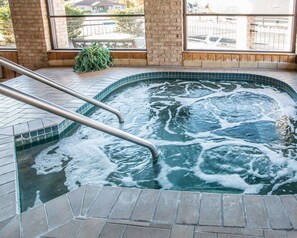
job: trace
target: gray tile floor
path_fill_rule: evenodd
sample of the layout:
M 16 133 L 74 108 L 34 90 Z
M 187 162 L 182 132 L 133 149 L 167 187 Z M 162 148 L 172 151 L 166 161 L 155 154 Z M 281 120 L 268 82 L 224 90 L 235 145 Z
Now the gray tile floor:
M 64 119 L 0 95 L 0 237 L 147 237 L 214 237 L 218 238 L 273 237 L 297 238 L 297 197 L 292 195 L 284 196 L 264 196 L 215 194 L 118 188 L 91 186 L 84 186 L 67 194 L 21 214 L 19 212 L 17 178 L 14 147 L 14 135 L 46 127 L 60 123 Z M 297 91 L 297 71 L 255 70 L 218 70 L 153 67 L 135 68 L 113 68 L 103 71 L 76 75 L 70 68 L 44 69 L 37 71 L 71 88 L 79 91 L 89 96 L 94 96 L 103 89 L 120 78 L 139 73 L 161 71 L 237 72 L 254 73 L 273 77 L 285 81 Z M 84 103 L 79 100 L 26 77 L 22 76 L 6 82 L 7 85 L 42 98 L 74 111 Z

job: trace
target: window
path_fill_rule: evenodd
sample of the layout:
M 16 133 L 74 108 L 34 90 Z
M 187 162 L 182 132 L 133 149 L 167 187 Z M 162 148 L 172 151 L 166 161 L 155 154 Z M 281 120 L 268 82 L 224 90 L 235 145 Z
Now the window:
M 249 51 L 263 51 L 290 52 L 294 50 L 293 46 L 295 42 L 293 36 L 295 31 L 294 27 L 295 15 L 295 0 L 223 0 L 185 0 L 185 5 L 186 49 L 191 50 L 226 50 Z
M 10 11 L 8 0 L 4 0 L 0 1 L 0 48 L 3 49 L 12 48 L 16 48 L 14 34 L 12 21 Z
M 55 0 L 48 0 L 48 4 L 52 37 L 54 49 L 65 49 L 82 48 L 96 42 L 102 46 L 111 49 L 146 49 L 145 40 L 144 5 L 142 0 L 92 0 L 73 1 Z

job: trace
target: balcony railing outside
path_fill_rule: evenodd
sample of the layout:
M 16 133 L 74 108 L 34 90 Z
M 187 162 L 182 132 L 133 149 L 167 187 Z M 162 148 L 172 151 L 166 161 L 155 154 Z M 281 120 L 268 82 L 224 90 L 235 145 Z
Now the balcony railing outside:
M 291 33 L 293 29 L 293 17 L 272 17 L 250 16 L 187 16 L 187 49 L 224 50 L 262 51 L 290 51 L 291 45 Z
M 96 42 L 104 47 L 115 49 L 146 49 L 145 38 L 145 22 L 143 16 L 109 16 L 105 17 L 99 16 L 86 16 L 66 17 L 59 16 L 51 19 L 52 26 L 65 25 L 65 31 L 62 31 L 56 27 L 56 32 L 57 48 L 82 48 Z M 68 44 L 62 46 L 59 42 L 63 41 L 64 37 L 68 37 Z M 67 30 L 67 36 L 63 33 Z

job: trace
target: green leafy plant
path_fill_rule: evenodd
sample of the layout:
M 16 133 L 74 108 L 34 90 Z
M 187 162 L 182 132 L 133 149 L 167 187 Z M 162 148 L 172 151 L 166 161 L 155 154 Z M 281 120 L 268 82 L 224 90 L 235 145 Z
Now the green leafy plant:
M 76 57 L 75 60 L 74 71 L 78 73 L 85 72 L 89 72 L 102 70 L 107 68 L 112 64 L 112 60 L 110 52 L 107 48 L 102 48 L 99 44 L 95 43 L 90 46 L 82 49 Z

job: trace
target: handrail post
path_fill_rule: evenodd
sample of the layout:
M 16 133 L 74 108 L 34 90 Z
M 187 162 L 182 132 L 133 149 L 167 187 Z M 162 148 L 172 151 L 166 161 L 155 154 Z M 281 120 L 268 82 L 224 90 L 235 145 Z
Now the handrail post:
M 40 82 L 57 89 L 65 93 L 67 93 L 75 97 L 90 103 L 96 106 L 106 110 L 116 115 L 120 123 L 124 123 L 124 119 L 123 117 L 119 111 L 99 101 L 92 98 L 86 96 L 63 85 L 56 82 L 47 77 L 44 76 L 22 66 L 13 62 L 2 57 L 0 57 L 0 64 L 5 67 L 10 69 L 16 72 L 27 76 Z
M 112 127 L 96 121 L 87 117 L 71 111 L 62 107 L 46 101 L 40 98 L 21 92 L 6 85 L 0 83 L 0 93 L 4 95 L 41 109 L 60 116 L 79 123 L 93 128 L 109 134 L 117 137 L 131 142 L 147 148 L 149 149 L 152 155 L 153 159 L 155 159 L 158 157 L 159 153 L 156 147 L 152 143 L 148 141 L 128 133 Z

